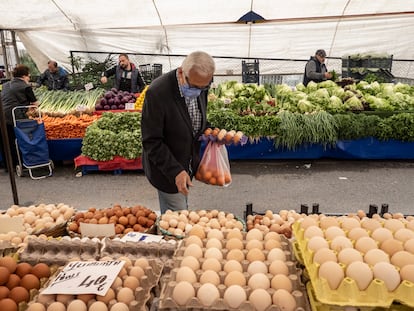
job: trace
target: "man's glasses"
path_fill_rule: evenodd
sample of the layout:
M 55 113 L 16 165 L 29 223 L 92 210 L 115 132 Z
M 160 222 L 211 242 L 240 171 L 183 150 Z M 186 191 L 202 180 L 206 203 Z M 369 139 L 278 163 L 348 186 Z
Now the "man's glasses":
M 207 91 L 210 87 L 212 83 L 212 81 L 210 81 L 210 82 L 207 86 L 201 87 L 193 85 L 189 82 L 188 77 L 185 75 L 184 75 L 186 82 L 190 88 L 194 88 L 198 89 L 202 91 Z

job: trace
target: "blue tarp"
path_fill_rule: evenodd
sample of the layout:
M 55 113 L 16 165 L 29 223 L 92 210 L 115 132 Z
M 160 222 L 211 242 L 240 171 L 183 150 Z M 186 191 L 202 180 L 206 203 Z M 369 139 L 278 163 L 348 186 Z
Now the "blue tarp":
M 311 159 L 326 158 L 349 159 L 414 159 L 414 142 L 403 142 L 395 140 L 381 141 L 371 137 L 354 140 L 350 140 L 338 141 L 334 146 L 325 146 L 318 144 L 311 144 L 297 147 L 295 150 L 289 150 L 285 148 L 275 148 L 274 143 L 272 139 L 262 138 L 256 143 L 248 143 L 243 146 L 228 146 L 229 160 L 269 159 Z
M 53 161 L 72 161 L 81 154 L 82 140 L 81 138 L 74 138 L 70 139 L 58 139 L 48 140 L 48 142 L 50 157 Z

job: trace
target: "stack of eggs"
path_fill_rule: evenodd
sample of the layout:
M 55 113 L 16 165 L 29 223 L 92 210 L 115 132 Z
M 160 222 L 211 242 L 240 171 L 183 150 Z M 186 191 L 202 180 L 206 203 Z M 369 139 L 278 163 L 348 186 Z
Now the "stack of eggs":
M 340 289 L 345 277 L 348 281 L 355 282 L 356 291 L 369 291 L 379 284 L 383 284 L 385 290 L 392 297 L 391 301 L 395 298 L 399 300 L 393 293 L 401 286 L 405 286 L 410 281 L 412 287 L 414 283 L 414 219 L 401 217 L 385 219 L 378 216 L 373 218 L 354 216 L 331 217 L 323 215 L 311 215 L 302 219 L 295 232 L 306 267 L 310 272 L 312 282 L 314 286 L 320 285 L 319 280 L 324 278 L 332 291 Z M 358 301 L 358 297 L 351 297 L 344 295 L 343 299 L 353 299 Z M 316 295 L 327 295 L 327 290 L 322 293 L 316 291 Z M 386 294 L 384 300 L 389 300 Z M 414 299 L 410 302 L 414 306 Z
M 274 232 L 263 234 L 259 229 L 253 229 L 247 233 L 242 232 L 236 228 L 223 232 L 217 229 L 212 229 L 207 232 L 203 231 L 193 232 L 183 241 L 184 246 L 178 249 L 175 257 L 177 266 L 171 271 L 170 278 L 163 290 L 160 300 L 160 309 L 192 307 L 202 309 L 233 310 L 246 308 L 252 310 L 265 310 L 276 306 L 283 310 L 295 310 L 304 305 L 304 298 L 303 293 L 299 291 L 300 283 L 294 263 L 290 259 L 289 244 L 285 238 Z
M 50 276 L 50 268 L 46 264 L 40 263 L 33 266 L 24 262 L 17 263 L 11 256 L 0 257 L 0 310 L 9 311 L 17 311 L 19 308 L 19 304 L 23 304 L 29 302 L 30 299 L 34 292 L 40 288 L 41 280 Z
M 58 226 L 64 225 L 75 213 L 75 209 L 68 205 L 61 203 L 57 204 L 42 204 L 25 207 L 14 205 L 9 208 L 4 215 L 0 215 L 1 218 L 8 219 L 12 217 L 22 217 L 25 234 L 21 233 L 17 234 L 13 233 L 9 234 L 10 238 L 8 239 L 14 244 L 20 244 L 28 234 L 37 234 L 46 233 L 51 230 L 52 230 Z M 2 240 L 6 238 L 3 234 L 0 238 Z
M 71 235 L 76 235 L 81 233 L 80 228 L 80 223 L 97 224 L 114 224 L 115 228 L 115 233 L 119 235 L 123 235 L 133 231 L 140 232 L 145 232 L 153 226 L 157 218 L 156 214 L 150 209 L 140 205 L 138 205 L 131 207 L 123 207 L 119 205 L 112 206 L 114 207 L 102 209 L 90 208 L 86 211 L 76 213 L 72 221 L 68 225 L 68 230 Z
M 149 297 L 149 291 L 156 283 L 161 272 L 158 263 L 154 260 L 148 260 L 144 257 L 134 260 L 127 257 L 120 257 L 116 260 L 124 260 L 125 264 L 115 280 L 105 295 L 103 296 L 92 294 L 84 294 L 72 295 L 64 294 L 48 295 L 40 293 L 33 301 L 29 303 L 27 311 L 122 311 L 139 310 L 144 309 L 145 304 Z M 101 258 L 102 261 L 109 260 L 113 260 L 110 258 Z
M 158 221 L 158 226 L 162 234 L 172 235 L 181 238 L 193 230 L 202 231 L 212 229 L 216 229 L 224 231 L 235 228 L 242 230 L 244 229 L 244 224 L 231 213 L 226 213 L 222 211 L 214 210 L 208 211 L 204 210 L 194 211 L 189 211 L 185 210 L 179 211 L 172 211 L 168 210 L 166 213 L 161 215 Z
M 254 228 L 258 229 L 265 233 L 270 231 L 282 234 L 289 238 L 291 237 L 292 233 L 291 225 L 297 220 L 303 217 L 302 215 L 293 210 L 280 210 L 279 213 L 274 213 L 270 210 L 266 210 L 264 215 L 248 215 L 246 224 L 247 226 L 247 230 L 250 230 Z

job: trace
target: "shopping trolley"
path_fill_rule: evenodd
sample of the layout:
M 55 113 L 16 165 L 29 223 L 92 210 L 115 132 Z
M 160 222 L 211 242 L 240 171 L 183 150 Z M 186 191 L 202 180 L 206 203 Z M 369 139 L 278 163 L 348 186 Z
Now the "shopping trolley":
M 44 125 L 42 118 L 40 109 L 35 106 L 31 105 L 29 106 L 17 106 L 12 109 L 12 115 L 15 135 L 16 137 L 15 141 L 18 160 L 18 165 L 16 165 L 16 173 L 19 177 L 23 175 L 23 170 L 28 170 L 29 174 L 32 179 L 41 179 L 52 175 L 53 171 L 53 163 L 49 158 L 49 154 Z M 25 113 L 29 108 L 37 108 L 38 120 L 32 119 L 28 119 Z M 36 174 L 32 174 L 35 169 Z M 16 118 L 18 114 L 20 119 Z M 42 169 L 47 167 L 47 170 Z

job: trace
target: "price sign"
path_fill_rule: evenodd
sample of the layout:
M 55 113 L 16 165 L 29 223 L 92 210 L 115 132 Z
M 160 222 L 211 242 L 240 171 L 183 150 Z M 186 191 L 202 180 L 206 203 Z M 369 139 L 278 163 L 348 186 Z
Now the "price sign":
M 126 261 L 119 260 L 117 261 L 76 261 L 68 263 L 63 269 L 42 293 L 45 294 L 95 294 L 104 296 L 116 278 Z
M 86 91 L 88 91 L 94 88 L 94 87 L 93 83 L 90 82 L 86 84 L 85 83 L 84 87 Z
M 147 234 L 138 232 L 129 232 L 121 238 L 121 241 L 128 242 L 126 241 L 136 242 L 143 241 L 148 243 L 151 242 L 160 242 L 163 238 L 162 236 L 158 235 Z
M 134 110 L 135 108 L 135 103 L 126 103 L 125 106 L 125 110 Z

